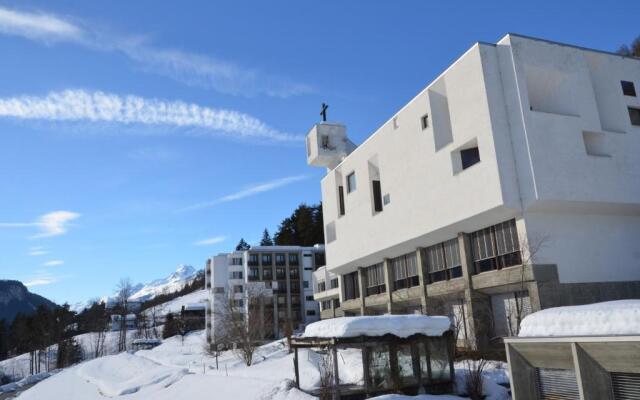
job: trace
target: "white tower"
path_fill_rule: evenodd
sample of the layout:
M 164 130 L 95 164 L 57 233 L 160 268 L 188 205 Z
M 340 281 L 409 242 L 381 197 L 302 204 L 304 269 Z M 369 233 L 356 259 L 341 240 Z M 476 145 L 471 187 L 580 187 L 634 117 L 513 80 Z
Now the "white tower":
M 313 126 L 306 138 L 307 154 L 307 161 L 309 165 L 331 169 L 335 168 L 342 160 L 356 148 L 356 145 L 347 138 L 346 133 L 346 126 L 336 123 L 323 122 Z

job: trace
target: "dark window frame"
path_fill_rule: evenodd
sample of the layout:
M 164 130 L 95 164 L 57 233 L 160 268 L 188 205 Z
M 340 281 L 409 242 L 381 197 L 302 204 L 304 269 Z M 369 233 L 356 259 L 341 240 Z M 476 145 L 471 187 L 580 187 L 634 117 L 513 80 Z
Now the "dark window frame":
M 382 212 L 383 210 L 383 201 L 382 197 L 381 184 L 380 180 L 372 180 L 372 189 L 373 193 L 374 211 L 377 212 Z
M 630 120 L 631 125 L 636 126 L 640 126 L 640 108 L 634 107 L 628 107 L 628 109 Z
M 421 116 L 421 124 L 422 130 L 426 130 L 429 126 L 429 114 L 427 113 Z
M 481 161 L 479 150 L 479 146 L 477 146 L 466 149 L 460 150 L 460 155 L 462 170 L 465 170 L 478 163 Z
M 637 95 L 635 87 L 634 82 L 630 81 L 626 81 L 622 80 L 621 83 L 621 87 L 624 95 L 627 96 L 633 97 L 637 97 Z
M 347 185 L 347 194 L 349 194 L 357 190 L 357 181 L 355 171 L 347 175 L 346 179 Z M 353 178 L 353 182 L 352 182 L 350 178 Z
M 339 203 L 339 215 L 341 216 L 345 215 L 345 209 L 344 192 L 344 188 L 341 184 L 338 189 Z

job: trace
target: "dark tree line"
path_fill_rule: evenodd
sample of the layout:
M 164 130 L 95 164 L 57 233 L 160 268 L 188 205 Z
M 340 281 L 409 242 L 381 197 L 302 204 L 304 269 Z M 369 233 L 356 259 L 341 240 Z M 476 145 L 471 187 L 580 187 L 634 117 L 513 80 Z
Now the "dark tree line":
M 620 47 L 617 53 L 625 56 L 640 57 L 640 36 L 639 36 L 634 40 L 633 40 L 630 46 L 629 46 L 625 44 Z
M 79 361 L 82 357 L 80 348 L 72 337 L 77 334 L 76 314 L 70 310 L 66 303 L 64 306 L 52 308 L 42 305 L 37 308 L 35 312 L 29 315 L 18 314 L 10 324 L 5 321 L 0 321 L 0 359 L 4 359 L 10 356 L 26 353 L 30 353 L 30 373 L 41 373 L 42 363 L 47 368 L 55 363 L 56 367 L 64 367 Z M 48 349 L 54 345 L 58 345 L 57 360 L 49 359 L 50 353 Z
M 322 204 L 313 205 L 309 206 L 303 203 L 298 206 L 290 216 L 286 218 L 281 222 L 272 238 L 267 229 L 264 229 L 259 246 L 287 245 L 312 246 L 316 244 L 324 244 L 324 232 L 322 210 Z M 236 247 L 236 251 L 249 250 L 251 246 L 242 238 Z

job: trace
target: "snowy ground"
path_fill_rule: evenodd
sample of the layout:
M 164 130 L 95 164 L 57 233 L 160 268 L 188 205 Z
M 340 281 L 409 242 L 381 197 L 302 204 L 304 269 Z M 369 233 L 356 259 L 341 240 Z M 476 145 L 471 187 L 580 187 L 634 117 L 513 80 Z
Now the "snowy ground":
M 169 313 L 179 313 L 181 310 L 183 305 L 186 306 L 189 304 L 193 304 L 205 302 L 208 297 L 208 290 L 202 289 L 177 298 L 162 304 L 158 305 L 155 310 L 156 315 L 165 315 Z M 150 308 L 147 313 L 151 312 Z
M 293 359 L 282 341 L 274 342 L 261 347 L 254 358 L 255 364 L 247 368 L 232 352 L 225 352 L 219 357 L 217 370 L 214 358 L 205 354 L 203 331 L 187 335 L 183 343 L 180 337 L 171 338 L 155 349 L 140 351 L 134 354 L 122 354 L 91 360 L 65 370 L 38 384 L 21 395 L 20 400 L 104 400 L 104 396 L 134 400 L 140 399 L 173 400 L 177 398 L 202 399 L 224 399 L 243 400 L 256 399 L 295 400 L 310 400 L 315 398 L 290 387 L 293 374 Z M 300 371 L 302 388 L 315 387 L 319 380 L 318 365 L 320 358 L 314 351 L 300 351 Z M 362 380 L 360 355 L 355 352 L 341 352 L 339 368 L 342 382 L 357 382 Z M 486 390 L 490 395 L 486 400 L 505 400 L 509 398 L 505 389 L 496 383 L 507 380 L 503 364 L 493 364 L 487 373 Z M 462 399 L 456 396 L 419 396 L 419 400 L 441 400 Z M 464 371 L 458 370 L 458 377 L 462 376 Z M 397 396 L 385 398 L 401 399 Z

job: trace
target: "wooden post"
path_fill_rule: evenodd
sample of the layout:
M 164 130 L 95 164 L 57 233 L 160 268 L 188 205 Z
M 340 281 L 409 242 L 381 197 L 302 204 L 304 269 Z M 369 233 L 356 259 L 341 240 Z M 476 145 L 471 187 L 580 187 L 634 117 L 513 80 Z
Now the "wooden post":
M 394 392 L 399 393 L 400 391 L 401 383 L 399 371 L 397 352 L 397 347 L 396 343 L 389 343 L 388 347 L 389 351 L 390 369 L 391 379 L 393 387 Z
M 340 385 L 339 374 L 338 364 L 337 349 L 334 343 L 331 348 L 333 363 L 334 382 L 333 395 L 333 399 L 335 400 L 339 400 L 339 383 Z
M 447 345 L 449 361 L 450 379 L 452 386 L 455 381 L 454 356 L 455 358 L 455 341 L 454 336 L 452 331 L 449 331 L 445 334 Z
M 298 348 L 299 347 L 294 347 L 294 368 L 295 378 L 296 388 L 299 389 L 300 387 L 299 368 Z
M 432 380 L 431 356 L 430 352 L 429 343 L 429 339 L 428 338 L 423 341 L 423 343 L 425 350 L 425 355 L 426 359 L 427 369 L 428 377 L 427 375 L 428 383 L 429 384 L 431 384 Z
M 361 349 L 362 353 L 363 376 L 366 396 L 369 399 L 371 391 L 370 380 L 370 376 L 369 353 L 369 348 L 363 344 L 365 340 L 364 337 L 362 339 L 363 345 Z
M 416 380 L 418 384 L 419 390 L 418 394 L 424 393 L 424 387 L 422 377 L 420 358 L 419 342 L 413 342 L 409 345 L 411 346 L 412 366 L 413 373 Z

